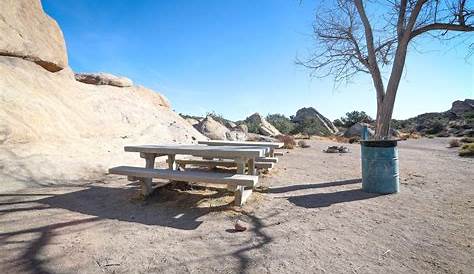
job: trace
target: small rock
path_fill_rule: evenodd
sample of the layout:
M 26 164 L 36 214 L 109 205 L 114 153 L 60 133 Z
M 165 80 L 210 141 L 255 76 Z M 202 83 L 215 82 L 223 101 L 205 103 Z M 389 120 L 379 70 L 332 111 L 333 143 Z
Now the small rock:
M 237 220 L 234 226 L 235 230 L 235 231 L 240 232 L 242 232 L 246 230 L 247 228 L 247 224 L 240 220 Z

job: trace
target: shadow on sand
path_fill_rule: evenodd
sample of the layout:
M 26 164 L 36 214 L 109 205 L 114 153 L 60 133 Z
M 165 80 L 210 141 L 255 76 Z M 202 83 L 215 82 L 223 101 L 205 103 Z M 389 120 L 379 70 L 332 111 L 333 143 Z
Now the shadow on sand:
M 345 190 L 327 193 L 320 193 L 299 195 L 283 197 L 293 204 L 300 207 L 311 208 L 329 207 L 333 204 L 356 201 L 361 200 L 368 199 L 380 196 L 380 194 L 368 193 L 364 192 L 360 189 L 353 189 L 349 190 Z M 327 187 L 340 186 L 361 183 L 361 178 L 357 179 L 353 179 L 338 181 L 328 182 L 313 184 L 303 184 L 272 188 L 268 189 L 268 193 L 285 193 L 293 191 L 322 188 Z

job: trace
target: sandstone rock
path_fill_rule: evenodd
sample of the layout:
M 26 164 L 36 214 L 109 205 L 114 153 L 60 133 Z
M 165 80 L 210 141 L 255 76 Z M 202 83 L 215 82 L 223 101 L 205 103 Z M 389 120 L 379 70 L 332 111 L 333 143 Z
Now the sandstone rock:
M 205 140 L 203 136 L 176 113 L 164 106 L 166 99 L 158 93 L 145 88 L 136 86 L 119 88 L 112 86 L 97 86 L 77 82 L 66 69 L 56 73 L 51 73 L 31 62 L 15 57 L 0 56 L 0 164 L 0 176 L 16 182 L 23 182 L 28 185 L 79 182 L 101 178 L 109 167 L 119 165 L 130 165 L 143 166 L 143 161 L 137 157 L 132 157 L 123 151 L 123 147 L 128 144 L 193 143 L 197 140 Z
M 461 117 L 466 113 L 469 112 L 474 112 L 474 100 L 470 99 L 464 99 L 466 100 L 462 101 L 459 100 L 452 103 L 452 106 L 449 112 L 454 113 L 456 116 Z
M 244 124 L 240 124 L 238 125 L 233 129 L 235 130 L 242 131 L 240 132 L 248 133 L 248 129 L 247 125 Z
M 0 55 L 6 56 L 19 57 L 34 62 L 49 71 L 56 72 L 68 66 L 67 52 L 63 35 L 56 21 L 51 18 L 43 11 L 40 0 L 2 0 L 0 3 L 0 31 L 1 35 L 0 42 Z
M 197 130 L 200 132 L 204 135 L 213 140 L 226 140 L 229 129 L 215 120 L 210 116 L 207 116 L 196 125 Z
M 125 77 L 117 76 L 107 73 L 75 73 L 75 79 L 80 82 L 82 82 L 87 84 L 100 85 L 108 85 L 120 87 L 129 87 L 133 85 L 133 82 L 129 79 Z
M 251 141 L 266 142 L 276 142 L 279 141 L 275 138 L 258 134 L 252 133 L 247 133 L 247 141 Z
M 363 127 L 366 126 L 368 127 L 369 137 L 373 137 L 375 133 L 374 131 L 369 124 L 363 123 L 356 123 L 345 131 L 343 136 L 347 138 L 356 137 L 360 137 L 362 133 Z
M 192 118 L 185 118 L 185 120 L 193 126 L 197 125 L 197 123 L 198 125 L 200 121 L 196 119 Z
M 234 122 L 230 121 L 226 121 L 225 125 L 227 128 L 232 130 L 233 129 L 237 127 L 237 126 Z
M 305 120 L 314 119 L 320 123 L 321 127 L 322 127 L 327 130 L 330 134 L 334 134 L 338 132 L 338 130 L 336 126 L 328 119 L 319 113 L 318 111 L 311 107 L 307 107 L 309 108 L 303 108 L 298 110 L 292 120 L 293 122 L 297 123 L 301 123 L 305 121 Z
M 258 113 L 254 113 L 254 114 L 246 118 L 245 122 L 248 123 L 255 124 L 258 128 L 259 133 L 266 136 L 276 136 L 281 134 L 278 129 L 277 129 Z

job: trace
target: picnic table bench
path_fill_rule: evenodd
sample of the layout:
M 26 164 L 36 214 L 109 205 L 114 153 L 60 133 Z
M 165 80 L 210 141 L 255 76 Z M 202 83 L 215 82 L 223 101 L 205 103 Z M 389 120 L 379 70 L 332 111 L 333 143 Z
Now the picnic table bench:
M 241 146 L 245 147 L 252 146 L 264 147 L 268 147 L 270 150 L 267 156 L 272 157 L 274 157 L 275 149 L 282 148 L 285 144 L 281 142 L 265 142 L 243 141 L 237 141 L 215 140 L 208 140 L 206 141 L 198 141 L 198 144 L 202 144 L 210 146 Z
M 127 176 L 130 181 L 140 181 L 142 188 L 142 193 L 145 197 L 150 194 L 152 190 L 152 179 L 155 178 L 180 181 L 199 182 L 218 184 L 224 184 L 231 187 L 235 190 L 235 204 L 241 206 L 250 195 L 254 186 L 258 183 L 258 176 L 256 176 L 255 163 L 256 159 L 263 158 L 268 153 L 268 149 L 264 147 L 246 146 L 217 146 L 195 145 L 142 145 L 138 146 L 127 146 L 123 149 L 128 152 L 136 152 L 140 153 L 140 157 L 145 159 L 146 163 L 144 168 L 139 167 L 121 166 L 109 169 L 109 173 Z M 205 171 L 181 171 L 176 169 L 176 155 L 188 155 L 206 158 L 211 158 L 228 159 L 233 160 L 237 168 L 237 174 L 221 173 Z M 167 155 L 168 169 L 155 169 L 155 158 Z M 245 166 L 248 166 L 248 171 L 246 172 Z

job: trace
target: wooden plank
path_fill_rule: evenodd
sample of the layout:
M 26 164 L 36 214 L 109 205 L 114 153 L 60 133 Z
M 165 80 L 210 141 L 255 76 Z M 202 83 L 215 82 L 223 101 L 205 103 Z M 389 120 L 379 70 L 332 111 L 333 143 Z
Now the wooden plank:
M 200 171 L 181 171 L 165 169 L 155 169 L 125 166 L 120 166 L 109 169 L 109 173 L 114 174 L 143 178 L 156 178 L 180 181 L 196 182 L 220 184 L 237 185 L 252 187 L 256 185 L 258 181 L 258 176 L 241 174 L 224 173 Z
M 282 152 L 274 152 L 274 156 L 282 156 L 285 154 Z
M 211 146 L 264 146 L 272 148 L 279 148 L 283 147 L 284 144 L 280 142 L 263 142 L 243 141 L 235 141 L 215 140 L 210 140 L 208 141 L 198 141 L 198 144 L 203 144 Z
M 262 147 L 224 146 L 217 146 L 195 145 L 168 145 L 164 146 L 156 145 L 139 145 L 137 146 L 125 146 L 124 150 L 128 152 L 138 152 L 148 154 L 168 155 L 172 154 L 191 155 L 200 157 L 219 158 L 249 158 L 264 157 L 269 149 L 268 148 Z

